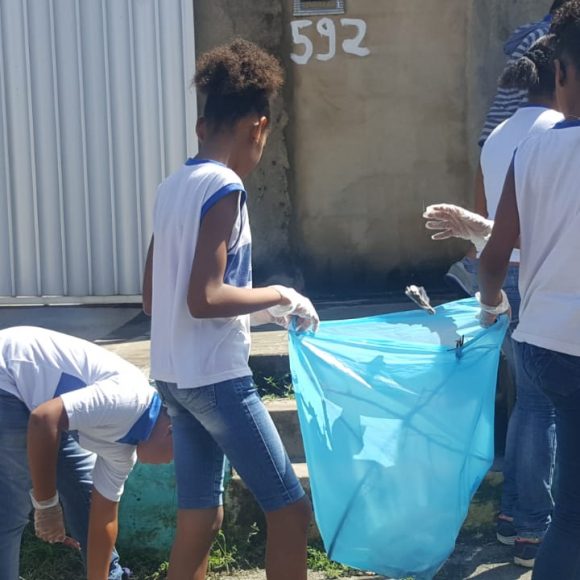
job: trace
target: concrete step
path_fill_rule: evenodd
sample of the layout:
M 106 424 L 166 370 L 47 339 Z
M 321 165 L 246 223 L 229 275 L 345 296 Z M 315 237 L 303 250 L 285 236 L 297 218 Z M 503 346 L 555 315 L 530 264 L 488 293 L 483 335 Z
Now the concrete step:
M 269 412 L 280 435 L 290 459 L 294 463 L 303 463 L 305 460 L 305 454 L 302 436 L 300 429 L 296 403 L 295 399 L 278 399 L 266 401 L 265 405 Z
M 250 366 L 256 374 L 258 379 L 262 377 L 280 377 L 289 373 L 288 343 L 287 332 L 282 330 L 268 330 L 267 326 L 265 331 L 252 332 L 252 345 L 250 357 Z M 129 341 L 102 342 L 101 345 L 125 359 L 136 366 L 149 377 L 150 371 L 150 342 L 147 338 Z
M 503 478 L 502 473 L 496 470 L 498 466 L 494 466 L 488 473 L 484 479 L 471 503 L 468 515 L 461 530 L 463 534 L 469 536 L 482 534 L 486 535 L 494 533 L 495 518 L 498 512 Z M 252 495 L 246 487 L 238 474 L 234 471 L 226 492 L 226 507 L 227 529 L 240 537 L 245 537 L 256 522 L 261 530 L 265 530 L 265 520 L 262 512 Z M 293 463 L 294 469 L 307 494 L 311 495 L 310 482 L 307 463 Z M 316 539 L 320 537 L 317 525 L 313 522 L 309 531 L 309 539 Z
M 238 474 L 234 470 L 226 492 L 225 507 L 226 505 L 226 529 L 235 535 L 241 537 L 246 537 L 253 524 L 257 523 L 260 530 L 265 530 L 265 521 L 263 513 L 252 495 L 246 487 Z M 307 463 L 293 463 L 294 470 L 300 482 L 309 497 L 311 493 Z M 310 527 L 309 534 L 309 539 L 318 539 L 320 536 L 318 529 L 314 521 L 313 521 Z
M 255 382 L 259 386 L 267 387 L 267 378 L 271 377 L 276 378 L 282 377 L 290 373 L 290 369 L 288 351 L 288 335 L 286 331 L 267 326 L 264 330 L 252 331 L 252 343 L 249 363 L 254 375 Z

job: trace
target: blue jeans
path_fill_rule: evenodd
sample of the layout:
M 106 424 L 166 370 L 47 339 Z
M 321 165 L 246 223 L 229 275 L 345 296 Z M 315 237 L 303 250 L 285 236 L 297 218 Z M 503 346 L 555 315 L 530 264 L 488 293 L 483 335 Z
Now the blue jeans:
M 556 411 L 556 429 L 558 441 L 558 455 L 557 459 L 559 473 L 556 500 L 552 522 L 541 546 L 534 567 L 533 580 L 580 580 L 580 367 L 580 357 L 567 355 L 523 343 L 520 354 L 522 361 L 522 367 L 527 379 L 543 391 L 552 402 Z
M 501 513 L 514 518 L 514 526 L 519 537 L 539 539 L 543 538 L 550 524 L 554 504 L 551 491 L 556 452 L 555 408 L 552 402 L 524 368 L 523 352 L 527 345 L 512 341 L 515 354 L 515 376 L 517 392 L 517 400 L 509 421 L 504 466 L 504 481 L 501 505 Z
M 29 495 L 31 485 L 27 457 L 27 428 L 30 413 L 25 405 L 17 398 L 0 389 L 0 580 L 18 580 L 20 547 L 23 530 L 29 521 L 29 515 L 32 508 Z M 57 485 L 70 535 L 80 542 L 85 560 L 86 554 L 92 475 L 95 459 L 94 455 L 81 448 L 71 434 L 63 434 L 57 469 Z M 113 552 L 110 570 L 109 580 L 120 580 L 123 573 L 117 553 Z
M 510 265 L 503 287 L 511 306 L 511 317 L 507 335 L 502 346 L 502 351 L 506 358 L 510 372 L 517 386 L 517 370 L 515 361 L 514 342 L 511 337 L 513 332 L 519 323 L 519 313 L 521 301 L 521 297 L 519 291 L 519 266 Z
M 522 345 L 514 341 L 511 336 L 519 321 L 519 311 L 521 300 L 518 287 L 519 267 L 510 265 L 504 285 L 512 310 L 512 316 L 508 333 L 502 349 L 506 358 L 516 389 L 516 401 L 509 419 L 503 470 L 504 478 L 501 505 L 501 513 L 514 518 L 514 525 L 518 538 L 541 539 L 545 534 L 550 523 L 554 504 L 552 493 L 552 485 L 556 453 L 555 409 L 549 398 L 531 381 L 523 370 L 521 357 L 519 351 Z
M 265 512 L 273 511 L 294 503 L 306 495 L 296 476 L 279 435 L 268 412 L 262 402 L 251 377 L 244 377 L 211 385 L 188 389 L 178 389 L 175 384 L 157 381 L 157 388 L 167 407 L 173 430 L 174 458 L 179 509 L 202 509 L 216 507 L 223 503 L 224 453 Z
M 519 321 L 519 312 L 521 300 L 518 287 L 519 267 L 510 264 L 503 287 L 510 302 L 512 314 L 507 336 L 502 347 L 517 393 L 516 402 L 509 420 L 503 471 L 504 479 L 501 503 L 501 513 L 514 518 L 514 525 L 519 538 L 542 538 L 548 529 L 554 504 L 551 491 L 556 453 L 555 410 L 551 401 L 534 383 L 528 380 L 521 367 L 521 361 L 517 351 L 521 346 L 510 338 Z M 463 262 L 465 269 L 477 278 L 478 272 L 478 261 L 466 257 Z

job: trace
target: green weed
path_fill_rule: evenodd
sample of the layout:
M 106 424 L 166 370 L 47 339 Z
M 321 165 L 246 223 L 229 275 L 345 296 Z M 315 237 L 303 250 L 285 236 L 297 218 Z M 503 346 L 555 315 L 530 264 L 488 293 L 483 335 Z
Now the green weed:
M 254 379 L 258 389 L 258 391 L 263 400 L 270 400 L 280 398 L 294 398 L 295 396 L 290 374 L 286 373 L 280 376 L 266 376 L 255 373 Z
M 59 545 L 49 545 L 37 539 L 34 535 L 32 528 L 28 527 L 24 533 L 21 556 L 21 579 L 26 580 L 78 580 L 84 577 L 83 564 L 79 553 Z M 255 522 L 248 530 L 238 535 L 228 535 L 228 531 L 220 531 L 212 549 L 209 562 L 209 578 L 219 579 L 222 574 L 232 574 L 239 570 L 255 569 L 264 565 L 265 545 L 265 534 Z M 120 545 L 121 563 L 133 571 L 132 580 L 166 580 L 168 571 L 168 554 L 152 552 L 149 548 L 131 548 Z M 310 570 L 323 572 L 328 579 L 336 579 L 355 572 L 347 567 L 329 560 L 320 543 L 315 541 L 308 549 L 308 566 Z
M 225 535 L 221 529 L 214 543 L 210 556 L 209 565 L 209 572 L 225 572 L 229 574 L 236 565 L 237 563 L 238 546 L 234 545 L 229 545 Z
M 307 549 L 307 559 L 308 569 L 314 571 L 323 572 L 328 579 L 336 579 L 351 573 L 351 569 L 339 563 L 333 561 L 329 559 L 325 551 L 319 547 L 315 546 L 309 546 Z

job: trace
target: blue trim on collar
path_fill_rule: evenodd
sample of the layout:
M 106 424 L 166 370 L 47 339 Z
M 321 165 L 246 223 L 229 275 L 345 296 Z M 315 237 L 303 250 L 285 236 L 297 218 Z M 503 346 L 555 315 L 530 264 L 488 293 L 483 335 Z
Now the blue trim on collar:
M 223 198 L 230 194 L 230 193 L 238 191 L 242 193 L 240 204 L 240 208 L 242 207 L 246 200 L 247 195 L 241 183 L 232 183 L 224 186 L 217 191 L 204 203 L 201 210 L 200 220 L 201 222 L 210 209 Z
M 125 436 L 115 442 L 132 445 L 136 445 L 143 441 L 148 440 L 159 416 L 161 409 L 161 400 L 158 394 L 154 393 L 152 400 L 149 406 L 137 421 L 133 425 Z
M 580 119 L 566 119 L 554 125 L 553 129 L 562 129 L 574 127 L 580 127 Z
M 62 373 L 59 381 L 56 388 L 53 398 L 56 398 L 66 393 L 72 392 L 86 387 L 88 385 L 79 378 L 75 376 L 71 375 L 67 373 Z
M 192 158 L 188 158 L 185 164 L 189 166 L 193 166 L 198 165 L 209 163 L 216 164 L 223 167 L 227 167 L 224 163 L 217 161 L 209 159 Z

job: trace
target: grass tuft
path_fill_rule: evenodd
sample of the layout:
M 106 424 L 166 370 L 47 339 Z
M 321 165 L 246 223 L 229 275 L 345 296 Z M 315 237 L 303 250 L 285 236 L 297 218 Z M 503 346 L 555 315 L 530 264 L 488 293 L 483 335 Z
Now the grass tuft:
M 35 536 L 30 525 L 24 533 L 21 555 L 21 579 L 26 580 L 78 580 L 84 577 L 83 564 L 79 553 L 60 545 L 50 545 L 39 540 Z M 209 577 L 218 580 L 223 573 L 229 575 L 241 570 L 248 570 L 263 567 L 265 551 L 265 533 L 254 523 L 246 534 L 239 537 L 228 537 L 226 532 L 220 531 L 212 549 L 209 564 Z M 147 548 L 129 548 L 121 545 L 119 549 L 122 565 L 130 568 L 133 573 L 132 580 L 166 580 L 168 571 L 168 554 L 157 553 Z M 308 568 L 313 571 L 323 572 L 328 579 L 336 579 L 355 572 L 347 567 L 329 560 L 320 542 L 316 542 L 308 547 Z

